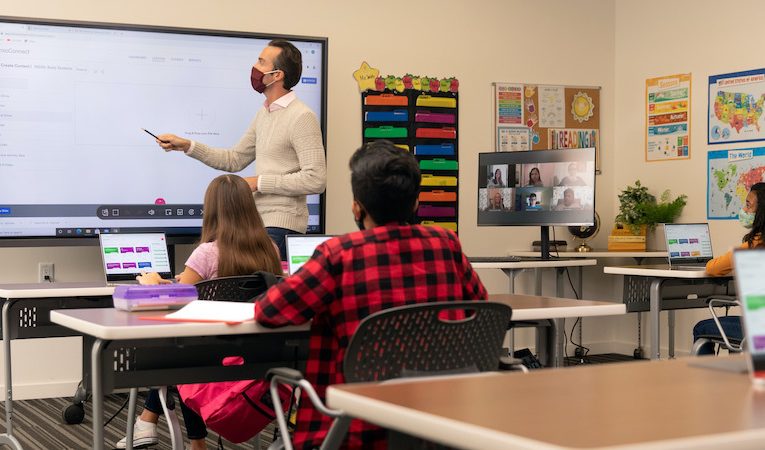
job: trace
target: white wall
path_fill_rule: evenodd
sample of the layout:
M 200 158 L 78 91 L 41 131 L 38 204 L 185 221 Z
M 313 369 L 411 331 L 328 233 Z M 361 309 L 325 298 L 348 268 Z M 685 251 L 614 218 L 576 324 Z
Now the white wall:
M 532 239 L 538 239 L 538 229 L 480 228 L 475 226 L 477 152 L 493 150 L 491 82 L 500 81 L 601 86 L 602 175 L 598 177 L 597 208 L 606 226 L 615 213 L 613 187 L 618 174 L 616 156 L 624 151 L 614 143 L 615 80 L 614 3 L 609 0 L 550 1 L 484 0 L 478 2 L 421 0 L 417 2 L 395 0 L 374 4 L 346 1 L 319 2 L 302 0 L 286 3 L 243 0 L 214 1 L 184 0 L 118 2 L 99 0 L 31 0 L 0 3 L 0 15 L 236 30 L 329 37 L 327 232 L 340 233 L 353 229 L 347 160 L 362 140 L 359 116 L 360 98 L 351 73 L 365 60 L 385 74 L 411 73 L 435 76 L 456 76 L 460 81 L 460 147 L 461 181 L 460 236 L 468 255 L 500 255 L 511 249 L 526 249 Z M 55 262 L 57 281 L 99 280 L 100 274 L 98 255 L 94 248 L 0 249 L 0 283 L 36 281 L 37 262 Z M 585 274 L 595 280 L 584 289 L 586 297 L 613 298 L 611 280 L 588 268 Z M 596 320 L 586 329 L 589 340 L 611 342 L 615 329 L 605 320 Z M 498 271 L 482 271 L 480 275 L 491 292 L 507 292 L 507 278 Z M 71 359 L 78 349 L 75 339 L 69 351 L 49 355 L 53 366 L 58 359 Z M 41 370 L 30 369 L 17 374 L 19 381 L 33 383 Z M 58 372 L 61 379 L 76 380 L 80 373 Z M 557 229 L 557 237 L 571 240 L 564 228 Z M 596 245 L 605 246 L 606 230 L 596 240 Z M 528 335 L 519 334 L 519 345 L 528 343 Z M 49 351 L 41 344 L 38 351 Z

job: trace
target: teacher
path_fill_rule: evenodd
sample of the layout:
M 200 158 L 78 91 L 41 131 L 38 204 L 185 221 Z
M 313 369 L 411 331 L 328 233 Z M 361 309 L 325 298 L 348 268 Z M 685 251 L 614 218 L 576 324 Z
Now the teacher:
M 306 233 L 308 221 L 307 195 L 323 193 L 326 185 L 326 164 L 321 132 L 316 116 L 296 95 L 291 89 L 300 81 L 302 70 L 302 55 L 294 45 L 284 40 L 272 40 L 261 53 L 251 72 L 251 83 L 254 90 L 265 95 L 264 107 L 259 111 L 238 143 L 229 149 L 210 147 L 200 142 L 190 140 L 171 134 L 160 134 L 158 144 L 167 151 L 179 150 L 213 168 L 230 172 L 241 171 L 256 159 L 255 175 L 245 178 L 253 192 L 253 196 L 269 235 L 279 248 L 282 259 L 286 258 L 285 238 L 287 234 Z

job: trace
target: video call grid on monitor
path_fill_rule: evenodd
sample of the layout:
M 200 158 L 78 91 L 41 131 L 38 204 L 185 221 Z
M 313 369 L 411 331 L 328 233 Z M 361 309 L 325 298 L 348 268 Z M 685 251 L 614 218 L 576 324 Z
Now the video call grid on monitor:
M 594 221 L 595 166 L 594 159 L 594 149 L 568 149 L 564 150 L 540 150 L 520 152 L 479 153 L 478 199 L 478 225 L 591 225 Z

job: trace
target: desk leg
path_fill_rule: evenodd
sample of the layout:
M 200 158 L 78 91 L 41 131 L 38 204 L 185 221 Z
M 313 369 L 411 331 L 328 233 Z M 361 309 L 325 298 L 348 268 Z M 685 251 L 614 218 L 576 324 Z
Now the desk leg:
M 668 310 L 668 351 L 670 359 L 674 359 L 675 355 L 674 349 L 675 345 L 675 310 Z
M 548 351 L 549 357 L 553 367 L 563 367 L 564 363 L 563 353 L 565 328 L 564 327 L 565 322 L 564 319 L 551 319 L 549 328 L 550 332 L 550 336 L 548 338 L 548 343 L 549 347 Z
M 508 276 L 509 280 L 509 293 L 514 295 L 515 291 L 515 278 L 520 270 L 516 269 L 506 268 L 504 269 L 500 269 Z
M 100 339 L 95 339 L 91 351 L 91 381 L 92 403 L 93 443 L 93 450 L 104 450 L 104 423 L 103 400 L 104 393 L 102 376 L 103 372 L 102 364 L 103 352 L 106 342 Z
M 665 280 L 660 278 L 652 278 L 650 286 L 650 316 L 651 322 L 650 329 L 651 351 L 650 359 L 660 359 L 660 323 L 661 301 L 661 289 Z
M 535 275 L 535 295 L 540 296 L 542 295 L 542 271 L 539 267 L 534 269 Z
M 2 312 L 2 327 L 3 353 L 5 364 L 5 379 L 6 395 L 5 404 L 6 426 L 6 432 L 0 435 L 0 445 L 6 445 L 14 449 L 23 449 L 17 439 L 12 435 L 13 429 L 13 425 L 12 421 L 13 411 L 12 378 L 12 369 L 10 327 L 10 308 L 13 301 L 7 298 L 3 305 Z

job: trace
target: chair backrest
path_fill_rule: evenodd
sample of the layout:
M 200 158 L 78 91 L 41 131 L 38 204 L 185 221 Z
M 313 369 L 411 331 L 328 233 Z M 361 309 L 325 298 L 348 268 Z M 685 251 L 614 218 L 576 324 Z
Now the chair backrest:
M 505 334 L 509 328 L 512 312 L 510 307 L 503 304 L 475 301 L 413 304 L 383 310 L 369 316 L 361 321 L 348 346 L 344 360 L 344 375 L 347 382 L 380 381 L 405 376 L 497 370 Z M 449 313 L 453 314 L 461 310 L 466 312 L 466 317 L 458 320 L 444 319 Z
M 250 275 L 223 277 L 215 278 L 199 282 L 195 284 L 198 294 L 198 298 L 202 300 L 233 301 L 240 301 L 245 302 L 250 301 L 267 290 L 271 286 L 277 283 L 277 278 L 274 274 L 264 271 L 260 271 Z

